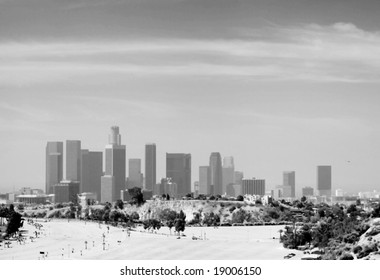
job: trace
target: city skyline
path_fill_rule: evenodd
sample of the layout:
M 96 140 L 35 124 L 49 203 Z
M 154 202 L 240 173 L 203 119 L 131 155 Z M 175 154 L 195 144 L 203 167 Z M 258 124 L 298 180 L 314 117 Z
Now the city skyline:
M 145 143 L 157 144 L 156 182 L 165 177 L 165 153 L 191 153 L 193 183 L 199 179 L 199 167 L 208 164 L 210 152 L 218 151 L 222 158 L 233 155 L 235 170 L 244 171 L 245 178 L 264 178 L 268 190 L 282 183 L 283 170 L 294 170 L 296 174 L 296 190 L 299 194 L 303 186 L 317 187 L 315 166 L 328 165 L 333 167 L 333 189 L 342 189 L 346 192 L 380 190 L 380 127 L 380 96 L 378 92 L 380 72 L 380 2 L 372 0 L 356 1 L 267 0 L 247 1 L 204 0 L 121 1 L 83 0 L 79 2 L 35 0 L 31 6 L 27 0 L 0 1 L 0 135 L 0 169 L 3 175 L 0 184 L 0 193 L 23 187 L 45 188 L 45 144 L 50 141 L 80 140 L 83 147 L 95 151 L 103 151 L 110 125 L 117 125 L 123 130 L 123 143 L 126 147 L 126 158 L 141 158 L 145 167 Z

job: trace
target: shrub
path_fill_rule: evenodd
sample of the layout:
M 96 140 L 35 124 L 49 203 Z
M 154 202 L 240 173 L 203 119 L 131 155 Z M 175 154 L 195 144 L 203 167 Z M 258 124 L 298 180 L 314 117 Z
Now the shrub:
M 353 260 L 354 258 L 351 254 L 347 253 L 343 253 L 339 259 L 342 260 Z

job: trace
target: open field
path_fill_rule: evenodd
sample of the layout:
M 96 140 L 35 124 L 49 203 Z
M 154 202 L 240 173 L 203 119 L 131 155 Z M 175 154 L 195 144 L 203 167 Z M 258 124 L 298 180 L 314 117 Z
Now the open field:
M 230 227 L 186 227 L 184 234 L 180 239 L 174 234 L 170 235 L 169 229 L 165 227 L 154 233 L 149 233 L 138 227 L 128 235 L 126 229 L 112 227 L 102 224 L 72 220 L 57 219 L 47 222 L 37 221 L 44 226 L 39 230 L 25 222 L 23 230 L 28 230 L 25 244 L 13 241 L 9 248 L 3 244 L 0 248 L 0 259 L 7 260 L 17 259 L 21 260 L 54 259 L 72 259 L 76 260 L 85 259 L 106 259 L 129 259 L 136 260 L 149 259 L 168 260 L 217 259 L 221 260 L 228 259 L 248 259 L 279 260 L 289 253 L 297 254 L 293 259 L 300 259 L 302 255 L 300 251 L 284 249 L 279 242 L 279 231 L 284 226 Z M 36 231 L 40 232 L 35 239 L 31 241 L 30 236 L 36 236 Z M 204 239 L 193 240 L 193 236 Z

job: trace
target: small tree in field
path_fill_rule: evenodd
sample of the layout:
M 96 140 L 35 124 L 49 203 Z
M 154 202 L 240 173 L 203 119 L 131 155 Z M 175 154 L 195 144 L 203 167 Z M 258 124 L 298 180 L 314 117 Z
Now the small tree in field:
M 181 210 L 176 219 L 175 224 L 175 231 L 179 233 L 177 234 L 180 235 L 180 232 L 185 230 L 186 220 L 185 222 L 186 216 L 182 210 Z

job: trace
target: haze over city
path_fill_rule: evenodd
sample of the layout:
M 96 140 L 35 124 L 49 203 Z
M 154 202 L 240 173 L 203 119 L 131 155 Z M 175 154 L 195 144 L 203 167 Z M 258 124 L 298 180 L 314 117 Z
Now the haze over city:
M 165 153 L 190 153 L 192 158 L 192 182 L 198 181 L 198 167 L 209 163 L 211 152 L 220 152 L 222 157 L 233 156 L 236 170 L 243 171 L 246 178 L 256 177 L 265 179 L 268 190 L 281 183 L 284 170 L 296 171 L 296 186 L 298 191 L 305 186 L 316 186 L 316 165 L 332 165 L 333 188 L 347 191 L 380 190 L 380 109 L 379 81 L 380 73 L 380 3 L 376 1 L 304 1 L 300 0 L 276 1 L 220 1 L 212 0 L 192 1 L 164 0 L 94 1 L 0 0 L 0 168 L 1 172 L 0 193 L 27 186 L 45 189 L 45 147 L 47 141 L 81 140 L 82 148 L 103 151 L 108 141 L 109 128 L 114 124 L 120 127 L 121 141 L 126 147 L 126 158 L 141 158 L 143 167 L 145 144 L 152 142 L 157 144 L 157 180 L 165 176 Z

